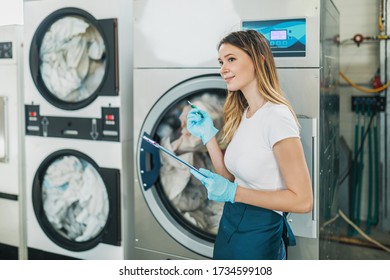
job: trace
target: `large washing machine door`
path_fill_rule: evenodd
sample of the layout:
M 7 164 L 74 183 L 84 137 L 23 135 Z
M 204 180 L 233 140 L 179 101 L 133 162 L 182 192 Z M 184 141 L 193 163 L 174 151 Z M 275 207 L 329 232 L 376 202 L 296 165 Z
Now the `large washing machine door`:
M 97 246 L 100 242 L 119 246 L 121 242 L 120 229 L 120 210 L 119 170 L 100 168 L 89 156 L 74 150 L 60 150 L 48 156 L 40 165 L 34 178 L 32 192 L 32 199 L 35 215 L 42 229 L 51 240 L 62 248 L 74 251 L 85 251 Z
M 37 29 L 31 42 L 30 55 L 30 69 L 33 81 L 42 96 L 49 102 L 59 108 L 67 110 L 74 110 L 82 108 L 88 105 L 100 95 L 118 95 L 117 45 L 117 28 L 116 19 L 97 20 L 90 14 L 83 10 L 75 8 L 65 8 L 56 11 L 44 19 Z
M 186 117 L 190 107 L 188 101 L 192 102 L 199 108 L 207 111 L 213 119 L 215 125 L 220 131 L 223 121 L 223 107 L 226 97 L 226 84 L 219 75 L 206 75 L 192 78 L 177 85 L 164 94 L 152 108 L 144 122 L 138 142 L 137 155 L 137 172 L 145 200 L 156 219 L 172 238 L 187 248 L 203 256 L 212 257 L 214 242 L 223 208 L 223 203 L 207 200 L 207 192 L 204 186 L 190 174 L 189 168 L 165 153 L 161 153 L 149 143 L 143 140 L 142 136 L 146 134 L 162 146 L 197 168 L 202 167 L 213 170 L 210 158 L 201 140 L 191 135 L 186 128 Z

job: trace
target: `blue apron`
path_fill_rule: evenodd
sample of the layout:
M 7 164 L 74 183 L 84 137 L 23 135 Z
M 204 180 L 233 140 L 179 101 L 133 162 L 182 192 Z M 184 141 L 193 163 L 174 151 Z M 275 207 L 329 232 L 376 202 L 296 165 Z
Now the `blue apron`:
M 274 260 L 279 259 L 280 251 L 280 247 L 283 243 L 287 246 L 291 246 L 295 245 L 295 238 L 286 220 L 286 217 L 279 214 L 274 211 L 241 203 L 230 203 L 225 203 L 223 214 L 221 219 L 217 236 L 215 243 L 214 250 L 213 259 L 230 260 Z

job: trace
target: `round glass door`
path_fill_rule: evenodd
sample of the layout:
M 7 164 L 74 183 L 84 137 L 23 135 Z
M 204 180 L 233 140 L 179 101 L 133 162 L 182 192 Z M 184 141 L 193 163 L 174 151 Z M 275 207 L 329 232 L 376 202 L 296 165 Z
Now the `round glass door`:
M 156 187 L 161 197 L 176 220 L 201 237 L 209 240 L 213 240 L 217 232 L 220 218 L 222 213 L 223 203 L 212 201 L 207 199 L 207 190 L 195 177 L 191 175 L 189 168 L 168 155 L 160 152 L 161 167 L 159 176 L 159 180 Z M 186 127 L 187 121 L 186 117 L 191 108 L 187 100 L 199 108 L 209 113 L 212 118 L 217 129 L 221 130 L 222 126 L 222 114 L 226 91 L 219 89 L 206 89 L 190 94 L 183 100 L 179 100 L 165 113 L 160 122 L 156 123 L 156 131 L 153 137 L 162 146 L 197 168 L 205 168 L 209 170 L 214 170 L 207 151 L 200 139 L 193 136 L 188 132 Z
M 107 52 L 109 51 L 103 30 L 96 20 L 89 14 L 82 10 L 71 8 L 66 8 L 55 12 L 44 20 L 38 28 L 32 41 L 30 53 L 30 65 L 33 79 L 38 89 L 45 99 L 57 107 L 64 109 L 78 109 L 87 105 L 97 97 L 98 91 L 106 77 L 108 63 L 108 57 Z
M 157 158 L 147 160 L 154 166 L 158 160 L 160 167 L 156 175 L 156 179 L 153 186 L 147 190 L 143 189 L 144 196 L 157 220 L 171 236 L 188 248 L 202 255 L 211 257 L 213 245 L 218 228 L 224 204 L 207 199 L 207 190 L 197 179 L 192 176 L 188 167 L 165 153 L 160 151 Z M 193 136 L 186 129 L 186 116 L 191 108 L 188 101 L 210 114 L 217 129 L 221 130 L 223 123 L 223 108 L 226 97 L 226 85 L 219 76 L 202 76 L 185 82 L 172 89 L 162 97 L 150 112 L 144 124 L 142 131 L 144 131 L 163 147 L 197 168 L 205 168 L 212 171 L 213 167 L 207 151 L 200 139 Z M 221 138 L 219 133 L 216 138 Z
M 89 249 L 95 246 L 100 242 L 102 234 L 108 222 L 110 204 L 106 186 L 99 172 L 99 169 L 93 161 L 85 155 L 75 151 L 67 150 L 57 152 L 46 158 L 39 168 L 34 179 L 33 192 L 33 203 L 36 216 L 42 228 L 48 236 L 51 239 L 60 246 L 73 251 L 80 251 Z

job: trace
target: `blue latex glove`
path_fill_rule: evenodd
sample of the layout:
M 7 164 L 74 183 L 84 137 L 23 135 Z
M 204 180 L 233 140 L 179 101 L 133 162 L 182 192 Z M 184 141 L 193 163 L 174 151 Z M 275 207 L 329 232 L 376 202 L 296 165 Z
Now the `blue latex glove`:
M 199 171 L 206 176 L 204 176 L 193 170 L 189 171 L 207 188 L 208 194 L 208 200 L 214 200 L 218 202 L 229 202 L 234 203 L 234 200 L 237 187 L 237 183 L 235 182 L 233 183 L 218 174 L 212 172 L 206 169 L 200 168 Z
M 190 133 L 196 137 L 200 138 L 205 146 L 217 133 L 218 129 L 215 128 L 212 120 L 208 113 L 204 111 L 197 108 L 192 108 L 189 112 L 187 116 L 187 128 Z

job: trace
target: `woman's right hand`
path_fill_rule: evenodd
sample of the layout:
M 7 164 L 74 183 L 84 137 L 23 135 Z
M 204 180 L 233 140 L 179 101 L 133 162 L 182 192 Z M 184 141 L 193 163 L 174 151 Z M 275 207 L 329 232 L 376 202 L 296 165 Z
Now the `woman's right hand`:
M 205 145 L 217 134 L 218 130 L 214 126 L 212 119 L 206 111 L 201 110 L 197 108 L 192 108 L 189 112 L 187 116 L 187 130 L 193 135 L 201 139 L 204 145 Z

